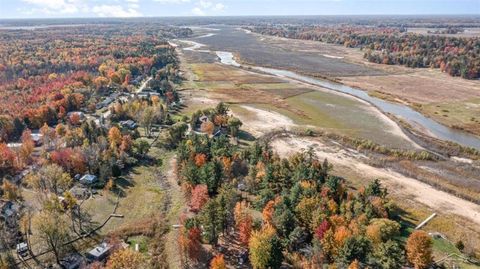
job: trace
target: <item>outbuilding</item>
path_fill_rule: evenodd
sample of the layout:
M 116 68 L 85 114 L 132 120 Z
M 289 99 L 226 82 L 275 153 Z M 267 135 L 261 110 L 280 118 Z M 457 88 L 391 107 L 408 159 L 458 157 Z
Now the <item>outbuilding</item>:
M 91 250 L 85 255 L 88 260 L 92 262 L 97 261 L 101 261 L 105 259 L 110 254 L 111 246 L 105 242 L 103 242 L 95 247 Z
M 85 174 L 80 178 L 79 182 L 85 185 L 90 185 L 96 183 L 98 180 L 98 178 L 94 175 L 89 174 Z

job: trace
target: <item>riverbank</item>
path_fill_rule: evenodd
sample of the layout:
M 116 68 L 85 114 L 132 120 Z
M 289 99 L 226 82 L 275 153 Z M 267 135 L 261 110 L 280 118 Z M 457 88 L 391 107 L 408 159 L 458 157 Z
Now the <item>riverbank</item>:
M 213 37 L 202 37 L 200 43 L 187 40 L 187 43 L 195 45 L 185 49 L 193 52 L 200 45 L 204 54 L 214 54 L 219 58 L 221 63 L 236 67 L 243 67 L 239 62 L 252 62 L 256 65 L 242 65 L 246 70 L 266 73 L 278 77 L 292 79 L 338 92 L 345 93 L 367 102 L 374 106 L 384 114 L 391 114 L 403 120 L 423 132 L 435 138 L 460 144 L 464 147 L 470 147 L 480 150 L 480 137 L 476 136 L 464 131 L 444 125 L 420 113 L 406 102 L 397 102 L 398 97 L 388 101 L 382 98 L 378 98 L 361 89 L 353 88 L 341 83 L 335 82 L 336 78 L 345 77 L 340 71 L 334 75 L 328 75 L 333 69 L 328 72 L 312 71 L 311 64 L 327 68 L 329 63 L 346 64 L 342 59 L 323 57 L 314 57 L 313 52 L 316 48 L 305 49 L 298 40 L 292 40 L 283 38 L 267 37 L 256 34 L 248 33 L 240 29 L 226 27 L 219 31 Z M 401 67 L 393 66 L 378 74 L 361 72 L 363 77 L 387 76 L 393 72 L 389 69 L 403 68 L 402 72 L 395 73 L 406 75 L 412 71 Z M 350 51 L 346 59 L 355 58 L 350 67 L 343 66 L 347 69 L 351 67 L 359 68 L 360 60 L 370 69 L 372 64 L 366 62 Z M 242 42 L 235 44 L 225 38 L 241 37 Z M 317 74 L 315 78 L 287 70 L 301 70 L 301 73 Z M 280 49 L 278 53 L 266 59 L 266 55 L 271 53 L 272 48 Z M 294 57 L 289 62 L 277 61 L 288 56 Z M 285 41 L 291 41 L 293 46 L 285 48 Z M 325 74 L 329 79 L 320 79 L 318 74 Z M 260 46 L 253 51 L 252 44 Z M 277 68 L 267 68 L 263 66 L 274 66 Z M 338 55 L 339 49 L 335 47 L 338 51 L 334 54 L 327 55 Z M 353 74 L 347 77 L 355 77 L 359 75 Z M 252 57 L 251 53 L 259 57 Z M 334 48 L 331 44 L 328 48 Z M 317 51 L 322 51 L 323 47 Z M 285 64 L 290 62 L 294 64 Z M 305 64 L 300 67 L 299 64 Z
M 264 43 L 280 49 L 284 48 L 290 51 L 298 51 L 307 52 L 313 55 L 333 55 L 337 57 L 343 57 L 337 61 L 356 65 L 360 65 L 383 73 L 359 74 L 351 73 L 346 75 L 329 71 L 305 69 L 301 67 L 283 66 L 281 68 L 309 76 L 337 82 L 345 85 L 363 90 L 371 95 L 389 101 L 407 105 L 412 109 L 446 126 L 472 134 L 480 136 L 480 82 L 476 80 L 468 80 L 457 77 L 451 77 L 437 69 L 421 68 L 410 68 L 401 66 L 377 64 L 366 61 L 361 50 L 354 48 L 347 48 L 342 46 L 315 41 L 291 39 L 262 35 L 250 32 L 245 33 Z M 267 62 L 261 62 L 262 66 L 278 68 L 278 66 L 272 65 Z M 249 64 L 258 65 L 259 61 L 244 61 Z M 322 65 L 321 60 L 317 63 Z

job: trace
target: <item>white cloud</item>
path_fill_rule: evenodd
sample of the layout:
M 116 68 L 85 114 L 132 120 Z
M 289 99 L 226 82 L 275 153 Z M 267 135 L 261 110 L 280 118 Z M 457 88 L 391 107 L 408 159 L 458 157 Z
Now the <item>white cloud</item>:
M 76 13 L 80 11 L 87 11 L 88 7 L 83 0 L 21 0 L 36 7 L 31 10 L 35 12 L 40 12 L 48 14 L 57 13 L 65 14 L 69 14 Z
M 200 16 L 205 16 L 206 14 L 201 8 L 197 7 L 193 8 L 192 11 L 193 15 Z
M 212 2 L 203 0 L 200 0 L 199 3 L 200 6 L 205 9 L 210 7 L 214 4 Z
M 191 1 L 189 0 L 153 0 L 153 1 L 161 3 L 170 4 L 175 4 L 188 3 Z
M 139 9 L 140 7 L 140 5 L 135 3 L 128 3 L 127 6 L 132 9 Z
M 133 3 L 137 3 L 140 1 L 138 0 L 126 0 L 126 2 Z
M 134 8 L 125 8 L 119 5 L 100 5 L 98 6 L 94 6 L 92 10 L 97 16 L 102 17 L 139 17 L 143 15 L 136 9 Z
M 221 3 L 217 3 L 213 8 L 214 11 L 223 11 L 225 9 L 225 5 Z

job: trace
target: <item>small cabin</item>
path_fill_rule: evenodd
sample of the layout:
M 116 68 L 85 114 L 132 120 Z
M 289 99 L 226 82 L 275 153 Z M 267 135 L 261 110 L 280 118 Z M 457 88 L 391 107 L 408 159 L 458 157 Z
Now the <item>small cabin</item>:
M 126 128 L 132 130 L 136 128 L 138 127 L 136 126 L 138 126 L 136 122 L 132 120 L 128 120 L 124 121 L 120 121 L 119 123 L 122 128 Z
M 25 258 L 26 257 L 29 255 L 29 250 L 28 246 L 26 242 L 22 242 L 16 245 L 16 250 L 17 252 L 20 256 Z
M 79 180 L 79 182 L 85 185 L 90 185 L 95 183 L 99 180 L 98 179 L 95 175 L 88 174 L 84 174 Z
M 105 242 L 103 242 L 95 247 L 91 250 L 85 255 L 88 260 L 92 262 L 97 261 L 101 261 L 108 257 L 109 254 L 112 247 L 108 244 Z

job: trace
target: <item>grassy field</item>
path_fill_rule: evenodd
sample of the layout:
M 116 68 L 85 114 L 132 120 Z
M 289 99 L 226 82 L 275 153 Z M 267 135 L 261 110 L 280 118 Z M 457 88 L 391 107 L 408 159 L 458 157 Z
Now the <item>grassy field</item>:
M 458 128 L 462 128 L 476 134 L 480 135 L 480 98 L 475 98 L 463 101 L 451 102 L 432 103 L 423 105 L 418 109 L 423 113 L 429 115 L 436 120 L 446 125 L 450 126 L 454 126 Z
M 165 202 L 165 194 L 166 188 L 163 175 L 164 167 L 150 164 L 142 164 L 132 169 L 129 174 L 116 180 L 117 189 L 120 196 L 118 207 L 116 213 L 125 216 L 121 219 L 113 219 L 102 229 L 102 233 L 106 234 L 122 227 L 156 215 L 162 212 Z M 101 191 L 94 198 L 86 201 L 82 207 L 92 214 L 92 219 L 97 222 L 101 222 L 107 218 L 114 208 L 117 200 L 117 194 L 114 192 Z M 153 147 L 149 153 L 149 156 L 156 159 L 163 159 L 167 156 L 163 150 Z

